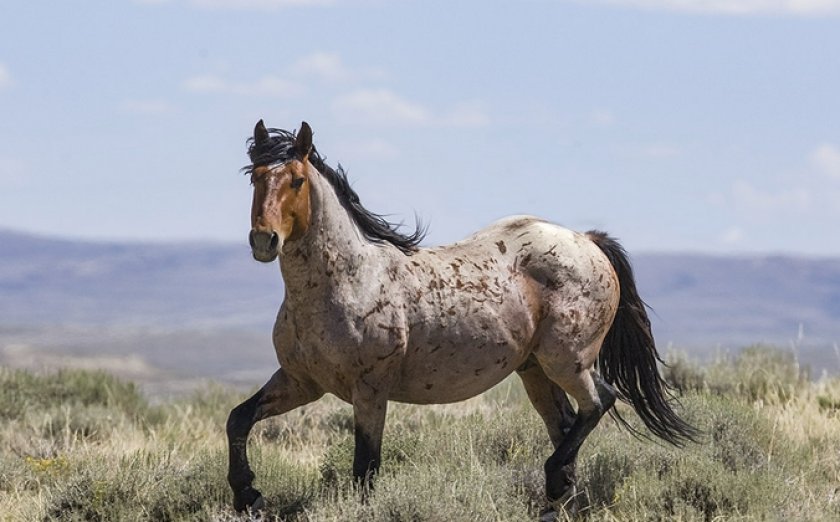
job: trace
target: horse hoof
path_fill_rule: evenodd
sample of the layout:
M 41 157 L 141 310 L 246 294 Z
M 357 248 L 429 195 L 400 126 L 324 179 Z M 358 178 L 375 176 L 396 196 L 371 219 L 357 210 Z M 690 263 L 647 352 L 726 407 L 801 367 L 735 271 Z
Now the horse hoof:
M 234 494 L 234 508 L 237 512 L 241 513 L 249 510 L 253 512 L 259 511 L 265 509 L 265 502 L 263 497 L 259 491 L 251 487 L 247 487 L 243 491 Z
M 549 502 L 549 504 L 540 515 L 540 522 L 553 522 L 561 520 L 568 520 L 577 516 L 579 511 L 578 500 L 578 494 L 576 486 L 572 485 L 558 499 Z
M 265 509 L 265 502 L 264 497 L 261 495 L 256 498 L 256 499 L 251 505 L 251 509 L 253 512 L 257 512 L 262 511 Z

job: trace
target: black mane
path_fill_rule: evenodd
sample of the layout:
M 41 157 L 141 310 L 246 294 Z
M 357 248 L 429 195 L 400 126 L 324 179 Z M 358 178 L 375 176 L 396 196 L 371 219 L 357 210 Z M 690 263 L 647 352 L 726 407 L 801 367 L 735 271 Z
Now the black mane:
M 413 233 L 405 234 L 398 231 L 403 225 L 389 222 L 381 215 L 372 212 L 363 207 L 356 192 L 352 189 L 346 173 L 340 164 L 334 169 L 325 163 L 324 159 L 313 146 L 308 158 L 310 163 L 329 181 L 340 201 L 362 233 L 370 241 L 376 243 L 389 242 L 407 255 L 416 251 L 420 242 L 425 238 L 426 230 L 419 220 Z M 269 140 L 258 145 L 252 137 L 248 139 L 248 154 L 252 163 L 242 169 L 247 174 L 251 174 L 256 167 L 284 163 L 296 158 L 295 141 L 295 134 L 285 130 L 269 128 Z

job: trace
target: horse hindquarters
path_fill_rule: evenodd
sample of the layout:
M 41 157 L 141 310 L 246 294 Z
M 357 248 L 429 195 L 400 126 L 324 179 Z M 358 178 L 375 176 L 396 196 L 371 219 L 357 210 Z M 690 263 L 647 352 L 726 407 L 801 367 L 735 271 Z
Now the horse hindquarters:
M 544 420 L 556 449 L 545 463 L 546 494 L 554 509 L 564 508 L 573 511 L 575 506 L 575 462 L 579 449 L 605 413 L 612 407 L 617 396 L 615 389 L 598 374 L 595 368 L 602 345 L 615 319 L 620 299 L 619 281 L 609 259 L 586 237 L 574 235 L 571 241 L 563 243 L 562 236 L 558 237 L 560 257 L 541 257 L 542 264 L 531 268 L 534 279 L 543 278 L 555 284 L 545 286 L 542 319 L 537 335 L 532 359 L 538 365 L 537 369 L 525 369 L 520 372 L 532 403 Z M 574 398 L 579 408 L 573 415 L 567 400 L 557 398 L 563 392 Z

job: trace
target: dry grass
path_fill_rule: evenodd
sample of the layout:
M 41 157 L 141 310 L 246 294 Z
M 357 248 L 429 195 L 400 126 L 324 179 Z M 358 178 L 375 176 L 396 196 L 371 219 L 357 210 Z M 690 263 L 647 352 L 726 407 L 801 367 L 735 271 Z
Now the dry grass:
M 683 392 L 683 412 L 706 431 L 704 443 L 680 449 L 635 439 L 605 419 L 583 447 L 579 462 L 579 476 L 590 520 L 821 520 L 840 519 L 840 380 L 807 381 L 790 358 L 769 349 L 754 349 L 704 368 L 677 359 L 667 375 Z M 46 376 L 0 369 L 0 520 L 238 520 L 229 508 L 230 496 L 225 480 L 227 458 L 223 426 L 229 409 L 245 397 L 229 390 L 213 387 L 176 402 L 150 406 L 134 386 L 98 372 L 68 371 Z M 542 462 L 550 453 L 547 435 L 515 377 L 477 398 L 456 405 L 425 407 L 391 404 L 386 432 L 383 471 L 368 502 L 362 503 L 351 486 L 352 416 L 350 407 L 334 399 L 326 399 L 256 426 L 249 445 L 258 483 L 270 504 L 264 519 L 311 520 L 534 520 L 542 506 Z

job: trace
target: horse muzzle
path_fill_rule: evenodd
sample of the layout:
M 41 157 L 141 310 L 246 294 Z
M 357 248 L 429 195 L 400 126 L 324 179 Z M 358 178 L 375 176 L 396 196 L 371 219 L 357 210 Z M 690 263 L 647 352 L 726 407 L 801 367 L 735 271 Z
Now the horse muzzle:
M 252 229 L 249 235 L 249 243 L 251 247 L 253 256 L 255 260 L 266 263 L 273 261 L 277 258 L 281 244 L 279 236 L 275 231 L 261 231 Z

